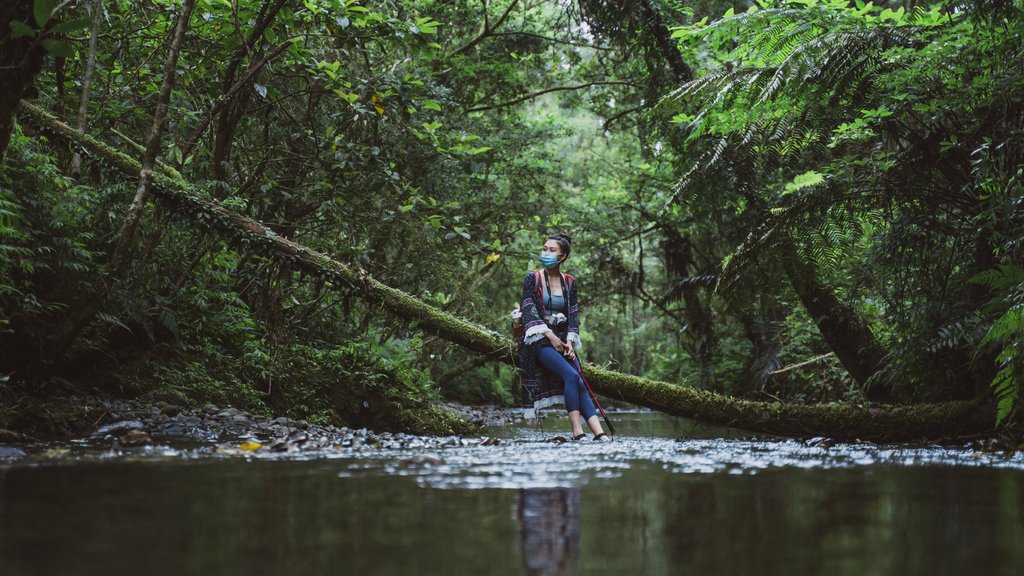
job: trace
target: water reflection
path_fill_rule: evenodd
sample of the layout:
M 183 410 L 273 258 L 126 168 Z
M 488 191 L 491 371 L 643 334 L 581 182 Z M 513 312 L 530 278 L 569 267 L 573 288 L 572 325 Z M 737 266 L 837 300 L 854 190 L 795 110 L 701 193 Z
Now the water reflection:
M 515 511 L 521 532 L 522 555 L 526 573 L 532 576 L 555 576 L 574 572 L 579 552 L 580 528 L 580 492 L 578 488 L 534 488 L 519 490 L 515 503 Z

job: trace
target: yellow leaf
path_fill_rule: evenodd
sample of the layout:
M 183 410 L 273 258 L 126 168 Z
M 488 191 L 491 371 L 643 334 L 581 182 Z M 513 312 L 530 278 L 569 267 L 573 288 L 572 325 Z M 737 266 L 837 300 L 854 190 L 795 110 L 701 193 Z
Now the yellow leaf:
M 239 446 L 239 449 L 245 452 L 250 452 L 255 451 L 262 447 L 260 443 L 250 440 L 243 443 Z
M 382 105 L 384 100 L 376 93 L 372 95 L 371 99 L 375 109 L 381 116 L 385 116 L 384 115 L 385 110 Z
M 486 261 L 487 264 L 498 261 L 501 257 L 501 255 L 496 253 L 491 253 L 491 254 L 487 256 Z

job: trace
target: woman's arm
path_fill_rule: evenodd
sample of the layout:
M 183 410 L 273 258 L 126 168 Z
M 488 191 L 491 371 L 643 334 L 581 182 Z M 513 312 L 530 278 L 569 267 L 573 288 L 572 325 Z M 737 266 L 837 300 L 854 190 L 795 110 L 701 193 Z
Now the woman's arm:
M 541 316 L 537 305 L 534 301 L 536 290 L 536 279 L 532 272 L 526 275 L 523 282 L 521 302 L 522 320 L 525 331 L 523 340 L 525 344 L 531 344 L 538 341 L 547 336 L 551 331 L 547 326 Z

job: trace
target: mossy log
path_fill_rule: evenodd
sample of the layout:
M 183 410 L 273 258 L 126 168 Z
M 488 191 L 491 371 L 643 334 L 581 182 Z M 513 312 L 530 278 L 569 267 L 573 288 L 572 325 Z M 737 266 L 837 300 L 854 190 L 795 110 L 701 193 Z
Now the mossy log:
M 745 400 L 587 366 L 583 373 L 596 394 L 711 424 L 729 426 L 753 431 L 786 436 L 826 436 L 842 440 L 903 441 L 954 437 L 993 431 L 994 413 L 988 403 L 960 401 L 943 403 L 907 405 L 868 405 L 834 404 L 804 405 Z M 279 258 L 292 268 L 325 279 L 339 287 L 356 289 L 364 300 L 402 318 L 414 321 L 424 330 L 442 337 L 468 350 L 510 364 L 514 363 L 515 342 L 506 336 L 444 312 L 394 288 L 377 281 L 360 268 L 342 263 L 278 235 L 267 227 L 195 192 L 186 181 L 163 174 L 156 174 L 152 191 L 159 200 L 189 217 L 193 223 L 232 238 L 239 238 L 243 247 Z M 84 136 L 37 107 L 22 102 L 21 112 L 45 131 L 80 148 L 85 153 L 130 178 L 136 177 L 140 169 L 138 161 L 88 136 Z

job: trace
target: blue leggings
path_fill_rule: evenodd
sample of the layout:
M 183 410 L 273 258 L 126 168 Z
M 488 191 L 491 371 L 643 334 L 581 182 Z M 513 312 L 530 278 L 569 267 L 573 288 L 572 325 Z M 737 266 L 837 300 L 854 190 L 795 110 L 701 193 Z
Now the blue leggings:
M 573 364 L 566 358 L 551 346 L 542 346 L 538 352 L 538 358 L 540 365 L 552 372 L 564 382 L 564 399 L 567 412 L 580 411 L 586 421 L 597 413 L 590 397 L 586 390 L 584 382 Z

